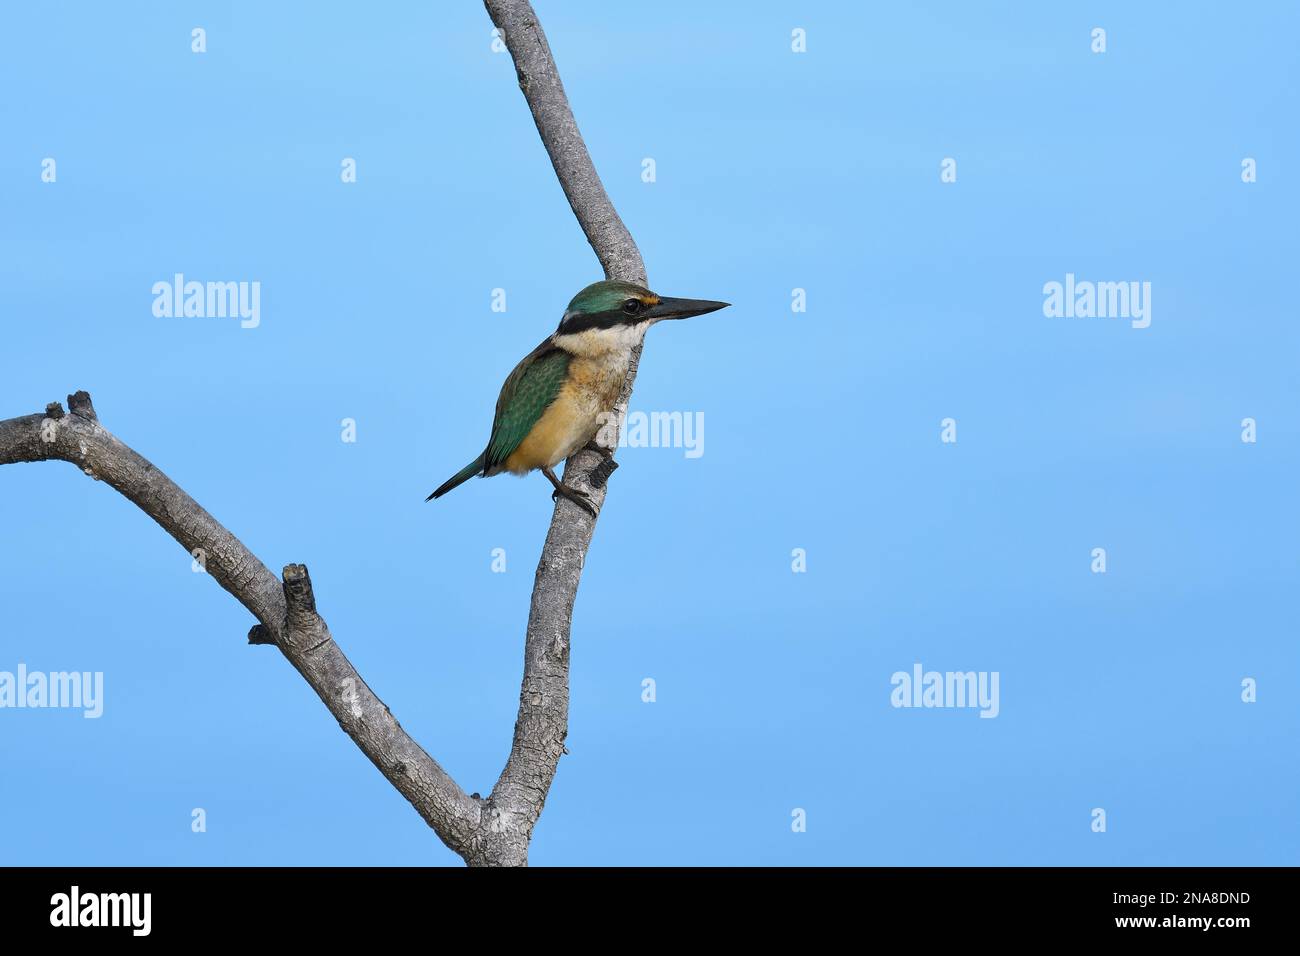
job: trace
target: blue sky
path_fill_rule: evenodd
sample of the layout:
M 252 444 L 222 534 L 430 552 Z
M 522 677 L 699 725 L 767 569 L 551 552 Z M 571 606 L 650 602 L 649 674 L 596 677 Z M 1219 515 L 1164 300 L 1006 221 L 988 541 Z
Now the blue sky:
M 1298 449 L 1295 297 L 1297 13 L 1291 4 L 1136 4 L 566 3 L 540 0 L 537 7 L 598 170 L 641 249 L 657 292 L 732 301 L 731 310 L 651 330 L 632 409 L 704 415 L 704 449 L 625 448 L 590 552 L 574 618 L 570 744 L 533 841 L 534 864 L 1296 864 L 1300 846 L 1295 595 Z M 480 3 L 294 9 L 258 3 L 8 6 L 0 16 L 0 253 L 0 416 L 26 414 L 87 388 L 105 425 L 177 481 L 273 568 L 305 561 L 335 638 L 405 726 L 469 790 L 488 791 L 504 763 L 514 720 L 529 590 L 552 504 L 542 476 L 471 483 L 433 504 L 422 498 L 483 447 L 500 381 L 555 325 L 572 292 L 599 277 Z M 0 708 L 0 864 L 457 864 L 273 649 L 245 646 L 250 617 L 133 505 L 63 463 L 0 467 L 0 670 L 103 672 L 105 713 Z M 180 272 L 195 280 L 260 282 L 260 322 L 154 316 L 152 286 Z M 1044 316 L 1045 283 L 1088 280 L 1151 283 L 1150 322 Z M 999 674 L 999 710 L 891 707 L 892 674 L 923 669 Z M 207 29 L 207 53 L 190 52 L 193 27 Z M 340 182 L 343 158 L 357 160 L 357 182 Z

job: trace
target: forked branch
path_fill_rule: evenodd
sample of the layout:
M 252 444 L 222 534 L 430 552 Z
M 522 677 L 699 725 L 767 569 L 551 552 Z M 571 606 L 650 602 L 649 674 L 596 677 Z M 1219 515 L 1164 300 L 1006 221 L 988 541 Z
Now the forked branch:
M 274 644 L 309 683 L 352 740 L 452 849 L 472 865 L 526 865 L 529 842 L 563 752 L 568 723 L 570 630 L 574 601 L 596 519 L 564 498 L 558 499 L 537 569 L 525 641 L 525 666 L 514 738 L 506 765 L 487 800 L 467 794 L 404 730 L 343 654 L 319 614 L 306 567 L 288 564 L 280 580 L 233 535 L 163 473 L 101 426 L 87 392 L 70 395 L 68 412 L 55 402 L 42 413 L 0 421 L 0 464 L 57 460 L 69 462 L 96 480 L 102 480 L 137 505 L 199 561 L 218 584 L 248 609 L 259 622 L 248 634 L 251 644 Z M 639 251 L 606 194 L 577 127 L 540 23 L 527 0 L 484 0 L 513 58 L 520 84 L 561 185 L 607 276 L 645 284 L 645 271 Z M 598 510 L 603 505 L 613 449 L 586 448 L 566 462 L 565 482 L 588 492 Z M 635 376 L 638 349 L 620 396 L 618 411 L 625 412 Z

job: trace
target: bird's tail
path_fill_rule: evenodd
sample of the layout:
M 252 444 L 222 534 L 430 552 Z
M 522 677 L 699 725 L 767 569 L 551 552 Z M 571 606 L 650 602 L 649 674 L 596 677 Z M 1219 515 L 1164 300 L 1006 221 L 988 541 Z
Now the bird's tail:
M 426 501 L 438 498 L 457 487 L 464 482 L 480 473 L 484 466 L 484 456 L 481 455 L 444 483 L 425 499 Z

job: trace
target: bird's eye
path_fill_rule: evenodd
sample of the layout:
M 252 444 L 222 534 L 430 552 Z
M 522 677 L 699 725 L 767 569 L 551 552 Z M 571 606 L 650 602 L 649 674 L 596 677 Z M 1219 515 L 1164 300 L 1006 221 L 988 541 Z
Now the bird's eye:
M 642 302 L 635 298 L 630 298 L 623 303 L 623 310 L 626 314 L 635 315 L 642 309 Z

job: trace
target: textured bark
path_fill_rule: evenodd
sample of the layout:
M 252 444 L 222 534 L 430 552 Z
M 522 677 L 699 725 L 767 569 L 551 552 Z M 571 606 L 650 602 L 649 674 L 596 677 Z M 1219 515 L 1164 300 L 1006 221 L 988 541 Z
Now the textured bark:
M 487 800 L 468 794 L 408 735 L 343 654 L 319 614 L 307 569 L 302 565 L 286 565 L 281 580 L 173 481 L 100 425 L 88 393 L 69 395 L 69 413 L 55 402 L 42 413 L 0 421 L 0 464 L 61 460 L 112 486 L 144 511 L 206 567 L 207 572 L 261 622 L 248 633 L 249 644 L 276 646 L 312 687 L 352 740 L 430 825 L 445 844 L 472 865 L 527 865 L 529 842 L 563 753 L 568 724 L 570 627 L 575 598 L 596 519 L 564 497 L 558 498 L 536 573 L 525 642 L 525 665 L 513 742 L 506 765 Z M 519 82 L 561 185 L 608 278 L 646 283 L 641 255 L 605 192 L 576 125 L 542 29 L 527 0 L 486 0 L 485 4 L 514 59 Z M 599 513 L 613 467 L 612 450 L 588 446 L 566 461 L 565 482 L 587 492 Z M 640 354 L 637 348 L 620 396 L 617 413 L 626 412 Z
M 565 498 L 558 499 L 536 573 L 525 643 L 525 666 L 512 748 L 504 769 L 488 801 L 488 823 L 483 858 L 469 860 L 470 864 L 525 865 L 532 828 L 540 814 L 563 752 L 568 725 L 570 637 L 573 606 L 596 519 Z M 640 252 L 606 194 L 575 121 L 542 27 L 528 0 L 485 0 L 485 5 L 512 56 L 520 86 L 569 203 L 608 278 L 647 284 Z M 599 513 L 605 499 L 614 448 L 599 450 L 589 445 L 566 461 L 564 482 L 587 492 Z M 620 422 L 627 408 L 642 349 L 636 348 L 616 409 Z
M 245 546 L 162 472 L 107 431 L 99 422 L 87 393 L 79 392 L 69 398 L 70 415 L 57 403 L 49 405 L 44 413 L 0 421 L 0 464 L 60 460 L 72 463 L 91 478 L 104 481 L 138 506 L 205 566 L 207 572 L 261 622 L 250 631 L 249 643 L 276 645 L 314 689 L 348 735 L 431 826 L 447 846 L 463 856 L 476 850 L 482 815 L 482 803 L 465 794 L 449 775 L 401 728 L 382 701 L 374 695 L 333 640 L 317 614 L 308 576 L 301 564 L 285 567 L 283 584 Z
M 575 215 L 609 278 L 645 284 L 646 276 L 641 254 L 606 194 L 575 121 L 542 27 L 528 0 L 485 0 L 485 6 L 513 58 L 519 83 L 558 178 Z

